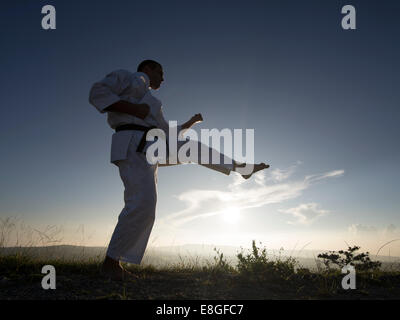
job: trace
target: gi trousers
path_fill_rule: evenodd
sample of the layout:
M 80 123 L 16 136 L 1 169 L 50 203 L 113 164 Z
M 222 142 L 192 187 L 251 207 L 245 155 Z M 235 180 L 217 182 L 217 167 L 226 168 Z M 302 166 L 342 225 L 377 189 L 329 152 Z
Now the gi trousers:
M 118 218 L 118 222 L 111 238 L 107 251 L 107 256 L 113 259 L 134 264 L 140 264 L 144 255 L 145 251 L 155 219 L 156 206 L 157 200 L 157 176 L 158 164 L 149 164 L 144 153 L 136 152 L 139 139 L 139 135 L 135 134 L 131 141 L 128 151 L 127 159 L 119 161 L 115 163 L 119 169 L 119 173 L 124 185 L 124 199 L 125 205 Z M 217 153 L 222 161 L 221 164 L 204 164 L 205 167 L 224 173 L 228 175 L 232 169 L 233 164 L 223 164 L 224 154 Z M 199 149 L 197 163 L 201 165 L 201 156 L 202 150 L 208 149 L 211 157 L 212 149 L 198 142 Z M 178 150 L 182 146 L 183 142 L 178 142 Z

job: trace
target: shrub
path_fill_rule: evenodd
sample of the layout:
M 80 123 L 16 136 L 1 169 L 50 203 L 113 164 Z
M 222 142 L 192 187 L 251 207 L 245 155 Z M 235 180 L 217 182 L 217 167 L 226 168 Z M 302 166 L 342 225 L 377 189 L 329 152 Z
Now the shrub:
M 325 266 L 329 271 L 332 265 L 342 268 L 349 264 L 355 267 L 359 271 L 372 271 L 377 270 L 381 266 L 381 262 L 377 261 L 371 261 L 369 256 L 369 252 L 363 253 L 364 252 L 358 253 L 356 252 L 361 248 L 357 246 L 350 247 L 350 245 L 346 251 L 342 250 L 338 251 L 331 251 L 323 253 L 317 256 L 322 259 Z
M 256 276 L 259 280 L 259 278 L 268 279 L 275 278 L 287 280 L 291 276 L 295 273 L 295 267 L 297 263 L 296 259 L 289 257 L 282 260 L 280 256 L 277 260 L 272 260 L 268 258 L 266 248 L 258 248 L 253 239 L 252 244 L 252 252 L 246 255 L 242 252 L 237 255 L 238 261 L 237 268 L 240 274 L 250 276 Z
M 214 256 L 213 260 L 215 261 L 212 264 L 208 263 L 207 270 L 213 273 L 230 273 L 234 271 L 234 269 L 229 263 L 224 256 L 224 254 L 217 249 L 215 247 L 214 250 L 218 256 Z

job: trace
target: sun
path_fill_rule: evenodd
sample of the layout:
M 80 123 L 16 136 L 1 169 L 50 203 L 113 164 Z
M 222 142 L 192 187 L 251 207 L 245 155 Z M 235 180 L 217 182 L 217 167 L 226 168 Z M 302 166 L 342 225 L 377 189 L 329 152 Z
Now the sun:
M 228 207 L 222 211 L 221 216 L 223 221 L 230 224 L 234 224 L 238 222 L 240 220 L 241 216 L 240 209 L 235 207 Z

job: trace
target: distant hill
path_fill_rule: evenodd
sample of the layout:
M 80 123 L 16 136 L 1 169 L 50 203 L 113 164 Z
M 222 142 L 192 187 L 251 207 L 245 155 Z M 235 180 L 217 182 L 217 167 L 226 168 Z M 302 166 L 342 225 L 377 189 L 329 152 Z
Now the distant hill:
M 33 258 L 42 259 L 52 259 L 75 260 L 84 260 L 101 259 L 105 256 L 106 248 L 104 247 L 87 247 L 83 246 L 63 245 L 58 245 L 54 246 L 34 247 L 10 247 L 0 248 L 0 255 L 24 254 Z

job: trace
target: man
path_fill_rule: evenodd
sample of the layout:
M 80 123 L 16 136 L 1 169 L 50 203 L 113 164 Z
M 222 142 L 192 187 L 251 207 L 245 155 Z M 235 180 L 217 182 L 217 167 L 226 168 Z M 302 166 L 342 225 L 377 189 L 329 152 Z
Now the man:
M 163 115 L 161 102 L 152 95 L 149 89 L 157 90 L 163 81 L 163 72 L 161 64 L 153 60 L 145 60 L 139 64 L 136 74 L 125 70 L 118 70 L 110 73 L 103 79 L 92 86 L 90 93 L 89 101 L 101 113 L 107 112 L 108 122 L 111 128 L 116 130 L 112 137 L 111 156 L 111 162 L 118 166 L 120 175 L 124 185 L 124 198 L 125 206 L 119 216 L 117 225 L 113 233 L 101 271 L 113 279 L 121 280 L 130 273 L 121 267 L 120 262 L 127 262 L 140 265 L 154 223 L 157 197 L 157 173 L 158 163 L 152 164 L 147 161 L 145 153 L 147 147 L 146 134 L 148 130 L 155 127 L 163 130 L 167 135 L 169 126 Z M 228 174 L 246 165 L 233 162 L 233 164 L 207 164 L 206 167 Z M 177 127 L 177 132 L 191 128 L 196 123 L 202 121 L 202 114 L 197 114 L 188 121 Z M 255 165 L 252 173 L 242 176 L 247 179 L 255 172 L 270 167 L 263 163 Z

